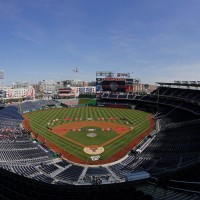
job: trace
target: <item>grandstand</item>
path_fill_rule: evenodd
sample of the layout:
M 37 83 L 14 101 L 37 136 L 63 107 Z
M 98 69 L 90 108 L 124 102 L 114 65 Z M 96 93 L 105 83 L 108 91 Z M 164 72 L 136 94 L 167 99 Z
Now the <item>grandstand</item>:
M 0 151 L 1 195 L 2 199 L 13 199 L 13 195 L 20 199 L 43 199 L 62 198 L 68 194 L 70 199 L 86 199 L 92 196 L 96 199 L 109 199 L 106 197 L 117 199 L 130 199 L 130 195 L 135 199 L 174 199 L 200 199 L 199 186 L 200 176 L 198 172 L 200 158 L 199 154 L 200 150 L 200 121 L 199 117 L 200 111 L 200 94 L 198 88 L 198 84 L 192 85 L 192 89 L 185 87 L 185 84 L 175 84 L 159 83 L 160 87 L 151 93 L 143 95 L 131 94 L 103 94 L 97 103 L 98 106 L 119 107 L 144 110 L 153 112 L 156 123 L 156 129 L 122 159 L 117 162 L 99 166 L 81 165 L 63 159 L 57 154 L 43 144 L 39 143 L 36 139 L 32 139 L 29 131 L 23 128 L 23 118 L 16 106 L 8 106 L 0 110 Z M 23 113 L 42 109 L 46 107 L 56 106 L 59 101 L 51 100 L 41 100 L 37 101 L 29 101 L 23 102 L 21 106 Z M 125 181 L 127 174 L 144 171 L 150 174 L 151 178 L 140 183 L 130 182 Z M 59 103 L 75 105 L 75 100 L 67 100 Z M 59 191 L 60 196 L 58 197 L 57 191 Z
M 20 103 L 22 113 L 30 112 L 38 110 L 40 110 L 45 107 L 49 107 L 56 106 L 56 104 L 61 104 L 59 103 L 58 103 L 55 101 L 51 99 L 52 100 L 40 100 L 28 101 L 24 101 L 21 105 Z
M 72 107 L 78 105 L 78 98 L 71 98 L 69 99 L 56 99 L 56 101 L 60 103 L 60 104 L 65 106 Z

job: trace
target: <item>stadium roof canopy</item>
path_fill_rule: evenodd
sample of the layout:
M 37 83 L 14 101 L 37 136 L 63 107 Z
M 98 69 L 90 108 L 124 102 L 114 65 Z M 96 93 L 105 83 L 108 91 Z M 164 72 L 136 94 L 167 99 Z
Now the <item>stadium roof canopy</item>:
M 161 82 L 157 82 L 155 83 L 163 87 L 185 87 L 189 88 L 192 87 L 199 88 L 200 86 L 200 81 L 174 81 L 174 83 L 167 83 Z

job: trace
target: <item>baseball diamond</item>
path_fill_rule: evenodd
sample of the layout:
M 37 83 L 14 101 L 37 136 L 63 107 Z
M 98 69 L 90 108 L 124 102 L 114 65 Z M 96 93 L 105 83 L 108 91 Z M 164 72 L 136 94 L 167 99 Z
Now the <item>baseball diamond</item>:
M 25 120 L 34 135 L 46 145 L 57 152 L 61 153 L 63 157 L 74 162 L 79 163 L 96 164 L 112 162 L 119 159 L 125 155 L 152 130 L 154 123 L 151 114 L 142 111 L 127 109 L 106 108 L 90 107 L 79 107 L 77 108 L 70 108 L 50 109 L 24 114 Z M 103 151 L 101 153 L 101 160 L 92 161 L 89 154 L 84 151 L 84 148 L 88 148 L 88 146 L 95 146 L 102 147 Z M 88 136 L 89 133 L 96 134 L 95 137 Z

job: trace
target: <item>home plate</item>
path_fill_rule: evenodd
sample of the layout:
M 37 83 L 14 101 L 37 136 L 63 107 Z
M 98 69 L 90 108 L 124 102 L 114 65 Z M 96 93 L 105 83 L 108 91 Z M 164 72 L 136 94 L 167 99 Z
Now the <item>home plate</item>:
M 92 155 L 96 155 L 100 154 L 104 152 L 104 147 L 100 147 L 95 145 L 91 145 L 91 146 L 84 147 L 83 151 L 87 154 Z

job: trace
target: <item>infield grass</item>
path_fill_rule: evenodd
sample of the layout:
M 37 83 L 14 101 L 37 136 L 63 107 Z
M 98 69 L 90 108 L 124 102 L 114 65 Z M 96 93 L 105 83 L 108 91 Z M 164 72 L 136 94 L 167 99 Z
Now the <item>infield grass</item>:
M 91 133 L 95 133 L 96 135 L 95 137 L 91 137 L 87 136 L 91 132 L 85 131 L 77 132 L 71 131 L 66 134 L 66 138 L 69 138 L 80 143 L 84 144 L 85 146 L 94 145 L 100 145 L 109 140 L 119 135 L 113 131 L 106 131 L 96 130 L 98 131 L 94 131 Z M 97 127 L 84 127 L 87 129 L 100 129 Z

